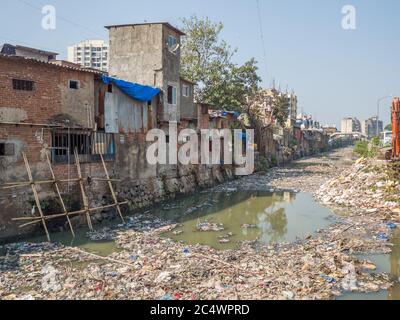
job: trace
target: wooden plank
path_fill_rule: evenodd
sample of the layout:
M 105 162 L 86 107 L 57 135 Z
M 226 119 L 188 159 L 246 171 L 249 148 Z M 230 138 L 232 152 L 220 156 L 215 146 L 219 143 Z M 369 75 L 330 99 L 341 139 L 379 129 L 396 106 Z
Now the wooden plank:
M 75 148 L 74 153 L 75 158 L 75 162 L 77 167 L 79 181 L 79 185 L 81 190 L 82 199 L 84 206 L 84 208 L 88 225 L 89 229 L 93 231 L 92 221 L 91 223 L 89 204 L 88 199 L 85 192 L 83 182 L 82 174 L 81 170 L 79 157 L 78 153 L 77 148 Z
M 59 199 L 62 206 L 62 208 L 66 216 L 71 232 L 74 238 L 75 238 L 75 234 L 69 215 L 62 197 L 61 194 L 56 178 L 51 162 L 49 156 L 48 151 L 46 151 L 46 156 L 49 167 L 52 177 L 54 181 L 54 187 L 58 196 Z
M 111 181 L 110 178 L 103 155 L 101 153 L 100 155 L 101 159 L 104 170 L 107 178 L 107 182 L 109 186 L 114 202 L 115 206 L 116 204 L 117 211 L 123 223 L 125 223 L 125 221 L 122 214 L 120 206 L 119 206 L 117 198 Z
M 32 172 L 31 171 L 28 160 L 25 153 L 22 153 L 25 165 L 28 175 L 31 186 L 34 196 L 36 204 L 37 207 L 40 215 L 42 224 L 46 233 L 47 238 L 50 243 L 51 241 L 50 236 L 47 227 L 44 217 L 40 202 L 36 188 L 36 186 L 33 180 Z

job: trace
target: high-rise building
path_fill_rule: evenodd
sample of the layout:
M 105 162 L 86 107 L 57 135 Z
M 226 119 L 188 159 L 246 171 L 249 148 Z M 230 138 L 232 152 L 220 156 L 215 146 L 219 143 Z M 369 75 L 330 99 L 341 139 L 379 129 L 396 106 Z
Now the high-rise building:
M 341 132 L 345 134 L 360 133 L 361 131 L 361 123 L 357 118 L 353 118 L 349 117 L 348 118 L 344 118 L 342 121 L 341 128 Z
M 362 122 L 362 133 L 371 139 L 374 137 L 379 136 L 382 131 L 383 133 L 383 121 L 379 121 L 378 122 L 377 117 L 372 117 Z
M 108 70 L 108 51 L 109 45 L 103 40 L 87 40 L 79 43 L 68 48 L 68 61 L 78 64 L 86 68 L 91 68 L 107 72 Z

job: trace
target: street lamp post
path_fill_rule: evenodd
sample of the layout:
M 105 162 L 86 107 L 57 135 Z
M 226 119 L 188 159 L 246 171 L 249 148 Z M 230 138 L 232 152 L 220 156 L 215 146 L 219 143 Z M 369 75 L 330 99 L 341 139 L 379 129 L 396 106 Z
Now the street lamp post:
M 378 138 L 380 134 L 379 129 L 379 125 L 380 109 L 380 103 L 384 100 L 389 98 L 393 98 L 393 95 L 389 95 L 381 98 L 377 100 L 377 111 L 376 128 L 376 135 Z

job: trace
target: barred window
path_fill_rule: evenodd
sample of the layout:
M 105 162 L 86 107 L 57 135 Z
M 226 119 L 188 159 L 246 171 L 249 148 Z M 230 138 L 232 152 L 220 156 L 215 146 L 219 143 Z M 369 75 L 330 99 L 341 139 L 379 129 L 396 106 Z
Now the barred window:
M 15 155 L 15 151 L 14 144 L 10 143 L 0 143 L 0 156 L 13 156 Z
M 23 80 L 17 79 L 13 79 L 13 89 L 16 90 L 29 91 L 33 91 L 34 83 L 33 81 Z

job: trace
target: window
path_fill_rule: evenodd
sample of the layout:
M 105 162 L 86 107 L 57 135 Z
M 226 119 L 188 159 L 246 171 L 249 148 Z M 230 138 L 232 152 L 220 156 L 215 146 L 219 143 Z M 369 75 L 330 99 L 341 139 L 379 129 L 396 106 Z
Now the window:
M 113 92 L 113 88 L 112 84 L 109 84 L 108 87 L 107 91 L 109 92 L 107 93 L 112 93 Z
M 182 95 L 185 97 L 189 97 L 190 95 L 190 86 L 186 85 L 183 85 L 182 90 Z
M 74 89 L 75 90 L 79 89 L 79 85 L 78 81 L 70 80 L 69 85 L 70 89 Z
M 170 36 L 169 34 L 167 43 L 168 45 L 168 49 L 171 51 L 175 49 L 177 45 L 177 41 L 176 37 L 175 37 L 171 35 Z
M 13 156 L 15 155 L 15 151 L 14 144 L 8 143 L 0 143 L 0 156 Z
M 169 84 L 168 89 L 168 104 L 175 105 L 177 105 L 177 90 L 175 86 L 170 86 Z
M 116 147 L 114 134 L 98 132 L 69 131 L 57 129 L 52 130 L 52 161 L 55 163 L 66 163 L 74 161 L 74 150 L 77 149 L 81 162 L 98 162 L 100 159 L 100 154 L 102 154 L 106 160 L 115 160 L 115 155 Z
M 32 81 L 25 80 L 13 79 L 13 89 L 16 90 L 29 91 L 33 91 L 34 82 Z

